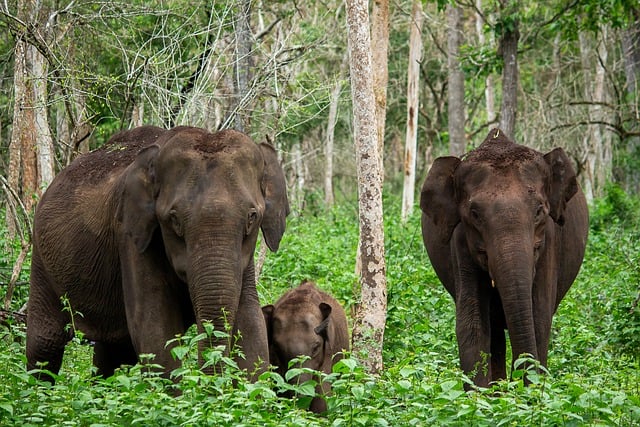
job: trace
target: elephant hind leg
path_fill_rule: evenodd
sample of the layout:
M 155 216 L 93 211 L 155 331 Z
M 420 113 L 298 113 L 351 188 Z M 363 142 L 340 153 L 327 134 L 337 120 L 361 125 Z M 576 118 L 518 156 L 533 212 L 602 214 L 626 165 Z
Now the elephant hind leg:
M 94 349 L 93 363 L 97 370 L 97 375 L 106 378 L 113 375 L 114 371 L 122 365 L 134 365 L 137 361 L 137 355 L 130 340 L 128 339 L 120 343 L 95 342 Z
M 60 311 L 58 315 L 42 316 L 38 316 L 29 309 L 27 324 L 27 342 L 26 346 L 27 366 L 27 371 L 37 370 L 34 374 L 38 379 L 55 383 L 54 378 L 47 371 L 57 375 L 61 366 L 66 344 L 71 338 L 71 334 L 65 329 L 66 323 L 65 317 Z

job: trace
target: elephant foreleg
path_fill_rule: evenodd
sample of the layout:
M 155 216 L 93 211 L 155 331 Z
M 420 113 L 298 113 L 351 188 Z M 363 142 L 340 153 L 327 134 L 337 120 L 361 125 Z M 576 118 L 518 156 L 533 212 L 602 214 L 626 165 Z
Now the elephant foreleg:
M 255 272 L 252 261 L 243 274 L 243 285 L 238 309 L 236 317 L 236 324 L 234 330 L 234 336 L 238 330 L 241 336 L 236 343 L 242 350 L 245 356 L 244 360 L 240 357 L 237 361 L 241 369 L 246 369 L 251 375 L 251 377 L 254 381 L 261 373 L 265 371 L 269 363 L 266 325 L 264 319 L 255 284 Z
M 49 371 L 54 374 L 58 373 L 60 369 L 66 344 L 70 339 L 72 334 L 66 328 L 68 321 L 68 317 L 63 313 L 61 304 L 56 304 L 60 306 L 43 313 L 42 310 L 29 309 L 27 323 L 27 342 L 26 346 L 27 366 L 27 370 L 43 369 Z M 34 374 L 37 378 L 53 383 L 55 378 L 44 372 Z
M 499 294 L 494 292 L 491 299 L 491 381 L 498 381 L 506 378 L 506 338 L 505 333 L 506 327 L 506 323 Z
M 134 365 L 137 361 L 137 355 L 130 340 L 128 339 L 124 343 L 114 343 L 96 342 L 94 346 L 94 351 L 93 362 L 97 369 L 97 375 L 105 378 L 111 376 L 117 368 L 123 365 Z

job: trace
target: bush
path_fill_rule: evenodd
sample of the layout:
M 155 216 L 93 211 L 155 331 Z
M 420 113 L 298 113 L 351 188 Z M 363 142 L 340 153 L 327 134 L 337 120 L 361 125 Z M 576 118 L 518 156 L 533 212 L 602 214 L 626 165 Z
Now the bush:
M 0 330 L 0 425 L 56 425 L 109 426 L 132 425 L 298 426 L 513 425 L 640 425 L 640 361 L 636 353 L 640 347 L 638 311 L 630 311 L 638 294 L 640 243 L 638 228 L 626 227 L 640 212 L 632 198 L 613 192 L 607 201 L 598 201 L 582 271 L 554 317 L 547 374 L 525 373 L 533 384 L 526 388 L 519 379 L 533 364 L 529 362 L 516 367 L 513 381 L 502 381 L 487 389 L 464 392 L 464 384 L 470 381 L 459 371 L 453 301 L 436 277 L 422 244 L 418 211 L 404 224 L 399 219 L 399 201 L 386 199 L 385 227 L 388 289 L 388 307 L 384 354 L 385 370 L 377 377 L 368 374 L 357 359 L 348 356 L 336 365 L 333 373 L 321 377 L 332 383 L 332 394 L 327 397 L 329 413 L 319 416 L 304 410 L 313 394 L 313 383 L 290 385 L 277 372 L 267 371 L 253 384 L 219 348 L 206 351 L 205 360 L 218 366 L 223 373 L 211 376 L 202 373 L 197 358 L 197 343 L 217 330 L 198 335 L 194 327 L 176 341 L 174 355 L 182 360 L 182 367 L 172 373 L 177 384 L 160 376 L 150 357 L 135 366 L 122 368 L 108 379 L 91 378 L 91 347 L 77 339 L 68 344 L 62 369 L 54 386 L 39 383 L 25 370 L 24 327 L 14 324 Z M 357 283 L 353 266 L 358 236 L 357 215 L 353 206 L 345 206 L 312 215 L 291 218 L 279 252 L 268 255 L 258 287 L 262 303 L 271 303 L 285 291 L 308 277 L 336 296 L 349 310 L 356 298 L 353 289 Z M 297 398 L 283 398 L 280 392 L 295 391 Z M 623 215 L 621 205 L 637 210 Z

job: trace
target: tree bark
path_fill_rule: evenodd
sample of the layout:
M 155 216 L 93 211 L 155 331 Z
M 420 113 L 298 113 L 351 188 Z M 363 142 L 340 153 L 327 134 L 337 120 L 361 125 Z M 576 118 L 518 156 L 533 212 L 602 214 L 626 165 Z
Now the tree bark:
M 372 54 L 369 24 L 368 0 L 346 0 L 348 40 L 350 56 L 351 91 L 353 106 L 354 135 L 357 165 L 360 237 L 359 257 L 362 265 L 360 277 L 361 291 L 361 299 L 356 309 L 352 336 L 354 355 L 359 357 L 367 370 L 372 373 L 378 373 L 383 369 L 382 353 L 387 303 L 383 221 L 382 184 L 378 146 L 375 100 L 373 88 Z
M 386 116 L 387 95 L 388 77 L 388 56 L 389 34 L 389 0 L 374 0 L 372 8 L 372 44 L 375 48 L 372 54 L 372 58 L 374 93 L 376 105 L 376 118 L 378 142 L 378 150 L 380 154 L 380 166 L 382 173 L 381 179 L 384 180 L 384 147 Z
M 517 109 L 517 94 L 519 73 L 517 59 L 517 51 L 519 38 L 518 23 L 517 19 L 511 18 L 514 14 L 514 9 L 518 7 L 517 3 L 513 0 L 500 0 L 501 6 L 501 18 L 503 21 L 503 32 L 500 38 L 499 52 L 503 60 L 502 87 L 502 96 L 500 122 L 500 128 L 510 138 L 514 139 Z
M 494 77 L 489 73 L 485 79 L 485 101 L 486 107 L 487 123 L 492 124 L 496 121 L 495 102 L 495 94 L 493 78 Z M 480 13 L 476 13 L 476 30 L 478 38 L 478 41 L 481 46 L 485 44 L 486 40 L 483 27 L 485 23 L 484 19 Z M 482 0 L 476 0 L 476 11 L 482 11 Z M 490 38 L 489 42 L 492 47 L 494 44 L 494 39 Z
M 417 124 L 419 112 L 419 85 L 420 65 L 422 50 L 422 41 L 421 37 L 423 20 L 421 0 L 414 0 L 412 8 L 409 44 L 409 56 L 407 78 L 407 117 L 406 134 L 404 158 L 404 178 L 403 193 L 401 215 L 401 221 L 404 223 L 413 211 L 415 191 L 417 139 Z
M 234 65 L 235 73 L 235 95 L 236 99 L 235 114 L 235 129 L 245 132 L 249 126 L 250 115 L 247 112 L 246 104 L 243 100 L 248 96 L 249 84 L 251 76 L 252 59 L 251 55 L 253 43 L 250 22 L 251 0 L 238 0 L 237 4 L 238 10 L 236 25 L 236 60 Z
M 460 156 L 466 151 L 465 128 L 464 78 L 460 65 L 460 47 L 462 43 L 462 9 L 449 3 L 447 6 L 447 27 L 448 33 L 447 37 L 448 77 L 448 111 L 449 151 L 452 156 Z
M 344 60 L 341 66 L 340 72 L 332 89 L 330 97 L 329 113 L 328 117 L 326 141 L 324 149 L 326 165 L 325 166 L 324 182 L 325 204 L 328 207 L 332 207 L 334 202 L 333 183 L 333 158 L 334 150 L 335 128 L 337 121 L 339 100 L 342 89 L 344 69 L 346 65 L 347 56 L 346 54 Z
M 630 26 L 622 32 L 621 39 L 626 81 L 626 89 L 629 94 L 634 94 L 638 89 L 638 82 L 640 79 L 640 7 L 635 12 L 636 20 L 628 25 Z
M 47 112 L 47 87 L 48 65 L 44 56 L 22 36 L 17 36 L 14 59 L 14 101 L 13 130 L 10 145 L 9 184 L 11 188 L 18 190 L 27 212 L 31 212 L 41 189 L 45 189 L 54 177 L 54 153 Z M 38 2 L 20 1 L 18 5 L 18 18 L 34 25 L 40 14 L 46 15 L 41 9 L 42 5 Z M 15 236 L 16 225 L 12 218 L 7 217 L 10 236 Z
M 600 28 L 604 39 L 598 43 L 595 49 L 591 47 L 591 39 L 585 31 L 579 31 L 579 40 L 581 59 L 583 71 L 584 93 L 585 100 L 593 100 L 588 109 L 588 121 L 592 123 L 583 137 L 583 166 L 584 171 L 583 184 L 585 196 L 590 204 L 597 197 L 602 195 L 602 191 L 611 174 L 612 150 L 611 134 L 600 123 L 611 121 L 603 107 L 608 99 L 606 83 L 606 66 L 608 54 L 604 40 L 608 30 L 604 26 Z

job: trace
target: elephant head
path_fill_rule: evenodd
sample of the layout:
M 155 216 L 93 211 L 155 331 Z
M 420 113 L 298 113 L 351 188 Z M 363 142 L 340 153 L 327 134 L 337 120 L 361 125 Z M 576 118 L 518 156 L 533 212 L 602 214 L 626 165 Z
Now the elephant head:
M 346 314 L 341 306 L 334 298 L 318 289 L 312 282 L 306 281 L 296 288 L 286 293 L 273 305 L 266 305 L 262 309 L 267 327 L 271 364 L 277 367 L 277 371 L 284 377 L 292 360 L 300 356 L 308 356 L 300 366 L 325 373 L 331 373 L 333 364 L 342 358 L 342 351 L 349 349 Z M 310 409 L 315 412 L 325 412 L 327 403 L 319 396 L 312 400 Z M 319 383 L 316 389 L 317 394 L 324 395 L 329 391 L 329 384 Z M 301 383 L 313 379 L 310 373 L 304 373 L 294 379 Z
M 159 287 L 181 287 L 187 292 L 193 315 L 200 331 L 204 322 L 212 322 L 216 330 L 224 330 L 228 324 L 241 334 L 246 368 L 259 361 L 268 362 L 266 335 L 255 287 L 253 255 L 260 228 L 267 246 L 273 251 L 277 250 L 285 228 L 285 219 L 289 211 L 284 176 L 273 147 L 267 143 L 256 144 L 244 134 L 231 130 L 210 133 L 201 129 L 184 127 L 169 131 L 141 151 L 126 172 L 118 215 L 121 224 L 120 243 L 127 315 L 134 345 L 139 353 L 158 347 L 151 341 L 165 341 L 185 329 L 179 325 L 189 323 L 189 314 L 176 314 L 172 293 Z
M 500 130 L 493 129 L 480 146 L 462 158 L 444 157 L 436 159 L 422 187 L 420 206 L 423 212 L 423 237 L 434 268 L 456 302 L 457 332 L 462 367 L 467 373 L 476 370 L 483 353 L 492 355 L 493 380 L 504 376 L 504 369 L 495 357 L 504 358 L 504 333 L 497 332 L 506 326 L 509 332 L 514 358 L 526 353 L 545 363 L 551 318 L 560 300 L 577 274 L 586 242 L 586 203 L 567 208 L 577 192 L 584 199 L 577 186 L 575 173 L 567 156 L 560 147 L 544 155 L 536 151 L 508 140 Z M 563 237 L 575 239 L 575 256 L 558 253 L 564 243 Z M 482 383 L 487 379 L 479 372 L 475 381 Z M 563 228 L 567 216 L 572 224 Z M 585 219 L 576 221 L 577 215 Z

